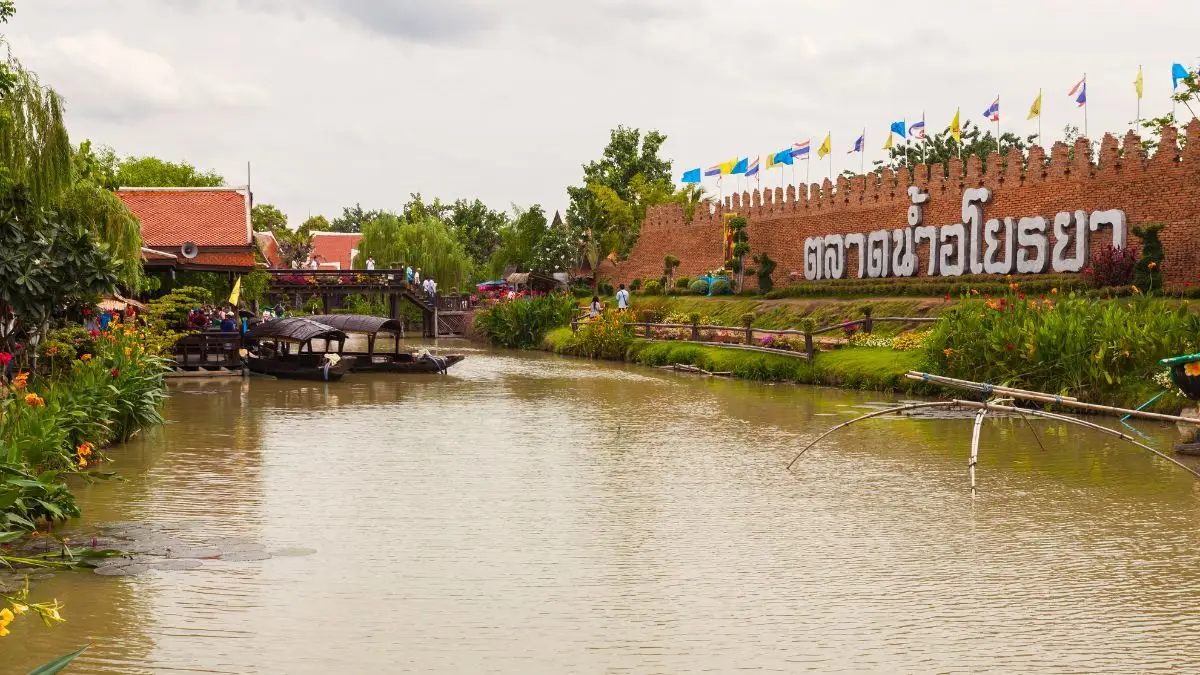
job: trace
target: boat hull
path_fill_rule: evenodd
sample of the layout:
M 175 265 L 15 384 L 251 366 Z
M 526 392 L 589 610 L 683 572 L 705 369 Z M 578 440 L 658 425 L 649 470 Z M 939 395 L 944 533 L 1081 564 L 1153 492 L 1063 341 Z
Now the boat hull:
M 246 357 L 245 364 L 251 372 L 287 379 L 318 381 L 339 381 L 346 373 L 351 371 L 354 361 L 354 357 L 342 357 L 339 362 L 326 368 L 322 354 L 306 355 L 292 355 L 280 358 L 264 358 L 252 355 Z
M 428 358 L 414 357 L 408 354 L 392 355 L 381 355 L 377 354 L 372 358 L 364 354 L 355 354 L 352 372 L 377 372 L 407 374 L 434 374 L 446 371 L 449 367 L 462 361 L 466 357 L 462 355 L 433 356 Z

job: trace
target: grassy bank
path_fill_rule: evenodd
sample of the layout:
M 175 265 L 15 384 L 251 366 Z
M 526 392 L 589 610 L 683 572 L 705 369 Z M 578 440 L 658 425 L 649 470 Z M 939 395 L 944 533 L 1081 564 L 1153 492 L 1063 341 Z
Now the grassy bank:
M 730 372 L 736 377 L 757 381 L 801 383 L 885 391 L 931 391 L 903 378 L 904 372 L 921 367 L 922 353 L 914 351 L 895 351 L 889 348 L 852 348 L 819 353 L 813 362 L 794 356 L 678 342 L 655 342 L 634 338 L 623 356 L 625 361 L 651 367 L 678 364 L 692 365 L 712 372 Z M 573 334 L 569 328 L 560 328 L 549 332 L 543 343 L 543 349 L 561 354 L 573 354 Z

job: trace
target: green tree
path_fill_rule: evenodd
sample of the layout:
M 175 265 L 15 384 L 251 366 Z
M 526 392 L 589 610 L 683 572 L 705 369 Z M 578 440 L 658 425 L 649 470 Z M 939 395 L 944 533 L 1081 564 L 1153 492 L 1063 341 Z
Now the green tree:
M 122 187 L 220 187 L 225 185 L 225 179 L 213 170 L 203 171 L 186 162 L 175 163 L 151 156 L 127 157 L 119 162 L 116 172 L 116 181 Z
M 658 154 L 667 137 L 656 131 L 649 131 L 643 139 L 640 130 L 619 126 L 610 132 L 610 139 L 601 159 L 584 165 L 584 185 L 567 188 L 570 201 L 567 218 L 573 228 L 590 230 L 595 238 L 614 248 L 610 251 L 624 258 L 636 242 L 648 207 L 666 201 L 674 194 L 670 161 L 661 159 Z
M 499 249 L 501 242 L 501 232 L 507 226 L 509 221 L 506 213 L 490 209 L 479 199 L 469 202 L 463 198 L 454 203 L 449 212 L 449 222 L 472 259 L 478 265 L 486 265 L 491 256 Z
M 527 208 L 514 206 L 514 217 L 510 224 L 500 231 L 500 245 L 489 261 L 488 272 L 491 277 L 499 277 L 509 266 L 521 270 L 530 271 L 533 265 L 537 246 L 550 229 L 544 210 L 538 203 Z
M 366 211 L 357 203 L 352 207 L 344 207 L 342 216 L 334 219 L 330 225 L 330 231 L 337 232 L 359 233 L 363 232 L 365 225 L 384 215 L 385 212 L 376 210 L 372 211 Z
M 671 196 L 668 201 L 682 205 L 684 210 L 685 221 L 690 223 L 694 219 L 696 211 L 705 201 L 705 188 L 698 184 L 689 184 L 683 186 Z
M 746 231 L 747 223 L 745 218 L 738 216 L 730 219 L 728 226 L 732 234 L 732 256 L 726 265 L 737 274 L 737 293 L 742 290 L 746 270 L 744 264 L 744 256 L 750 252 L 749 237 Z
M 287 225 L 287 216 L 274 205 L 267 203 L 263 203 L 254 206 L 251 212 L 251 217 L 252 227 L 255 232 L 276 232 L 281 229 L 286 229 Z
M 104 246 L 113 259 L 117 280 L 122 287 L 133 293 L 143 291 L 148 278 L 144 274 L 142 255 L 142 240 L 139 221 L 113 192 L 88 180 L 79 180 L 61 196 L 58 207 L 62 220 L 73 225 L 89 228 Z
M 886 161 L 877 160 L 873 163 L 876 171 L 886 166 L 897 172 L 902 166 L 914 166 L 919 163 L 932 164 L 941 163 L 946 171 L 951 158 L 961 158 L 964 164 L 971 155 L 978 156 L 986 169 L 989 153 L 998 151 L 996 138 L 991 131 L 985 131 L 967 119 L 962 125 L 960 139 L 955 141 L 948 128 L 927 138 L 924 142 L 901 144 L 893 146 Z M 1022 138 L 1005 131 L 1001 137 L 1000 149 L 1006 154 L 1011 147 L 1017 147 L 1024 157 L 1037 138 L 1036 134 Z
M 1146 137 L 1142 139 L 1142 147 L 1148 151 L 1152 151 L 1157 148 L 1160 143 L 1163 130 L 1168 127 L 1178 127 L 1180 123 L 1173 111 L 1162 116 L 1141 120 L 1140 125 L 1147 132 Z M 1197 70 L 1188 70 L 1188 76 L 1181 80 L 1182 88 L 1177 88 L 1171 98 L 1177 104 L 1183 104 L 1195 119 L 1196 115 L 1194 105 L 1200 109 L 1200 77 Z M 1177 138 L 1182 148 L 1185 146 L 1188 139 L 1187 135 L 1182 135 Z
M 51 88 L 43 86 L 35 74 L 24 69 L 16 59 L 10 56 L 7 61 L 7 74 L 13 78 L 8 92 L 0 101 L 0 178 L 6 178 L 11 185 L 26 185 L 29 198 L 41 206 L 49 206 L 71 185 L 73 148 L 69 140 L 63 117 L 63 103 L 60 96 Z
M 112 258 L 87 225 L 60 217 L 56 211 L 37 205 L 24 186 L 5 188 L 0 201 L 0 319 L 0 351 L 13 351 L 15 337 L 20 334 L 44 336 L 48 331 L 51 319 L 68 308 L 91 304 L 99 295 L 114 290 L 117 278 Z
M 774 284 L 772 275 L 777 267 L 777 262 L 770 258 L 765 250 L 758 255 L 752 258 L 753 262 L 758 265 L 757 277 L 759 292 L 764 294 L 773 290 Z
M 425 203 L 420 193 L 410 193 L 410 200 L 402 207 L 402 216 L 409 222 L 419 222 L 431 217 L 445 221 L 454 206 L 447 204 L 443 204 L 439 198 L 435 198 L 432 203 Z
M 417 222 L 409 222 L 394 214 L 386 213 L 369 222 L 364 226 L 355 265 L 365 265 L 366 258 L 374 258 L 382 267 L 398 267 L 402 263 L 421 268 L 423 277 L 435 279 L 442 288 L 463 287 L 470 281 L 472 274 L 471 259 L 456 236 L 444 222 L 431 217 Z
M 312 216 L 305 220 L 298 229 L 297 233 L 305 237 L 311 237 L 312 232 L 324 232 L 331 231 L 332 227 L 329 221 L 324 216 L 319 215 Z
M 6 97 L 17 85 L 18 78 L 7 63 L 0 62 L 0 97 Z M 15 7 L 14 0 L 0 0 L 0 23 L 8 23 L 8 21 L 15 13 Z

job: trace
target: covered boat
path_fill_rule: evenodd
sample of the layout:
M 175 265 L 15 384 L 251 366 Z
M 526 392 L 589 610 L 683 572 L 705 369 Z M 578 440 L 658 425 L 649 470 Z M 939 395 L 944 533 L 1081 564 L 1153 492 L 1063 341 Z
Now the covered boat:
M 247 367 L 253 372 L 289 379 L 302 379 L 322 381 L 337 381 L 351 369 L 355 359 L 341 354 L 347 336 L 345 332 L 307 317 L 292 317 L 263 322 L 250 328 L 246 334 L 247 352 L 244 360 Z M 321 351 L 314 349 L 313 341 L 320 341 Z M 331 349 L 336 343 L 336 350 Z
M 1161 363 L 1170 367 L 1173 382 L 1190 398 L 1194 400 L 1200 400 L 1200 353 L 1169 358 L 1161 360 Z
M 352 370 L 358 372 L 423 373 L 443 373 L 451 366 L 463 360 L 466 356 L 455 354 L 442 356 L 426 353 L 400 352 L 400 339 L 402 335 L 402 324 L 397 320 L 365 315 L 345 314 L 309 316 L 313 320 L 348 334 L 365 335 L 367 342 L 367 352 L 340 352 L 345 356 L 354 358 Z M 391 334 L 393 351 L 377 353 L 375 347 L 380 333 Z

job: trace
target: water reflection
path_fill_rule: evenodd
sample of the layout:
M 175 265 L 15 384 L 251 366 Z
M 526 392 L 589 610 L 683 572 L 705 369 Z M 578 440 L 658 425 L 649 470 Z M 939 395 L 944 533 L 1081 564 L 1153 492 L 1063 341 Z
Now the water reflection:
M 305 546 L 316 553 L 129 578 L 60 575 L 37 586 L 37 593 L 65 600 L 71 621 L 55 631 L 27 630 L 2 644 L 6 661 L 24 667 L 90 640 L 98 645 L 76 672 L 492 672 L 547 673 L 730 671 L 747 667 L 770 671 L 1191 670 L 1200 662 L 1186 646 L 1196 627 L 1191 608 L 1198 570 L 1197 480 L 1141 451 L 1058 423 L 1033 422 L 1042 443 L 1017 419 L 989 419 L 983 432 L 978 499 L 967 490 L 968 420 L 881 419 L 841 432 L 809 453 L 791 474 L 782 470 L 795 451 L 815 435 L 887 398 L 874 394 L 713 380 L 535 354 L 474 353 L 448 375 L 432 377 L 357 376 L 332 384 L 261 380 L 178 384 L 167 411 L 172 423 L 113 453 L 127 482 L 97 484 L 81 493 L 87 522 L 134 521 L 152 524 L 185 541 L 240 536 L 274 549 Z M 1143 426 L 1161 448 L 1176 433 L 1168 427 Z

